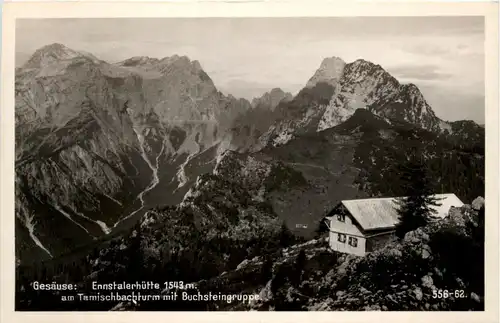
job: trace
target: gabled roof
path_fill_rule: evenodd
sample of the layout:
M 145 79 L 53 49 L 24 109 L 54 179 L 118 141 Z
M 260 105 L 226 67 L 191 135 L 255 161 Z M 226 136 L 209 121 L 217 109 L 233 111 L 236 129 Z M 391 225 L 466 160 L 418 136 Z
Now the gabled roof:
M 368 199 L 346 200 L 341 201 L 341 203 L 355 219 L 364 230 L 386 229 L 393 228 L 399 221 L 397 211 L 396 197 L 392 197 L 390 198 L 374 198 Z M 434 216 L 441 218 L 444 218 L 448 213 L 451 206 L 460 207 L 465 204 L 454 194 L 436 194 L 435 196 L 438 200 L 439 206 L 433 207 L 437 212 Z

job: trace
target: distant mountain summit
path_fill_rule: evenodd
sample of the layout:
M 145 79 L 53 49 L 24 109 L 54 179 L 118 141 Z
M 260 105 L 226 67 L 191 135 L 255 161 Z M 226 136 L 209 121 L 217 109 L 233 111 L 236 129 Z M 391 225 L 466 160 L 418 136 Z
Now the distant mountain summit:
M 77 58 L 86 58 L 96 63 L 100 61 L 94 56 L 92 54 L 81 51 L 77 51 L 69 48 L 59 43 L 52 43 L 54 44 L 47 45 L 37 50 L 31 57 L 21 68 L 41 68 L 45 66 L 49 65 L 55 62 L 59 62 L 65 60 L 69 60 Z
M 336 86 L 343 74 L 346 63 L 340 58 L 336 57 L 330 57 L 323 60 L 320 66 L 313 76 L 308 80 L 306 87 L 310 88 L 314 86 L 319 83 L 326 83 L 331 85 Z
M 318 130 L 330 128 L 344 121 L 358 108 L 364 108 L 388 119 L 403 121 L 416 125 L 424 129 L 434 131 L 440 131 L 443 123 L 435 114 L 431 107 L 427 103 L 420 91 L 414 84 L 401 84 L 379 65 L 361 59 L 346 65 L 342 77 L 339 81 L 334 95 L 323 116 L 318 126 Z
M 175 76 L 171 74 L 179 73 L 189 74 L 200 77 L 204 81 L 209 83 L 214 86 L 212 81 L 208 75 L 204 72 L 200 63 L 195 60 L 191 60 L 186 56 L 173 55 L 169 57 L 165 57 L 161 59 L 148 57 L 149 56 L 136 56 L 114 64 L 116 66 L 122 67 L 135 72 L 147 78 L 153 78 L 168 75 Z M 156 70 L 157 74 L 149 74 L 146 72 L 151 72 Z
M 279 88 L 275 88 L 265 93 L 260 97 L 252 99 L 252 108 L 247 110 L 236 118 L 229 134 L 230 148 L 239 151 L 246 151 L 255 147 L 259 141 L 259 137 L 263 135 L 269 128 L 282 114 L 277 107 L 290 101 L 293 99 L 293 95 Z
M 450 135 L 456 127 L 452 127 L 452 123 L 441 120 L 434 112 L 416 85 L 412 84 L 402 84 L 381 66 L 365 60 L 359 59 L 351 63 L 346 63 L 338 57 L 331 57 L 323 60 L 318 69 L 309 80 L 305 88 L 293 99 L 280 105 L 281 116 L 276 121 L 260 139 L 260 146 L 270 145 L 274 146 L 283 144 L 300 134 L 313 131 L 322 131 L 336 126 L 347 120 L 358 109 L 366 109 L 389 122 L 402 122 L 439 134 Z
M 135 56 L 120 62 L 116 63 L 116 65 L 121 66 L 129 67 L 130 66 L 137 66 L 152 65 L 156 64 L 160 62 L 160 60 L 156 58 L 152 58 L 147 56 Z
M 260 97 L 253 99 L 251 104 L 253 108 L 258 108 L 256 107 L 263 108 L 273 110 L 277 107 L 280 102 L 285 102 L 289 101 L 293 98 L 292 94 L 288 92 L 284 92 L 281 88 L 274 88 L 270 91 L 265 93 Z

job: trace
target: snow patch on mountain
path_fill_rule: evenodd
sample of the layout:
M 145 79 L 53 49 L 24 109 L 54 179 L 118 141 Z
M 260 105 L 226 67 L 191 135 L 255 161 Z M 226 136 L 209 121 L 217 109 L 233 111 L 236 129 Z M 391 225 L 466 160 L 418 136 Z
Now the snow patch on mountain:
M 199 143 L 199 138 L 202 134 L 197 131 L 192 131 L 190 135 L 186 139 L 181 146 L 177 152 L 178 155 L 187 154 L 185 161 L 179 166 L 176 174 L 178 183 L 177 189 L 179 189 L 185 185 L 186 185 L 188 181 L 188 177 L 186 173 L 186 167 L 193 158 L 197 156 L 201 151 L 201 147 Z
M 122 206 L 122 203 L 111 196 L 105 193 L 103 193 L 103 195 L 112 201 L 121 206 Z
M 24 217 L 20 218 L 23 223 L 28 230 L 29 234 L 31 238 L 39 248 L 40 248 L 52 258 L 53 257 L 49 250 L 44 246 L 38 238 L 35 233 L 35 227 L 36 223 L 34 219 L 35 215 L 32 211 L 31 213 L 24 212 Z
M 60 207 L 58 205 L 54 205 L 54 208 L 62 214 L 69 220 L 74 223 L 83 230 L 89 235 L 93 237 L 87 229 L 79 223 L 72 218 L 71 215 L 66 212 Z
M 105 234 L 109 234 L 111 231 L 112 230 L 108 227 L 107 226 L 104 222 L 97 220 L 96 223 L 100 226 L 102 230 Z
M 188 183 L 188 176 L 186 175 L 186 171 L 185 169 L 186 167 L 189 163 L 196 155 L 196 153 L 195 153 L 188 155 L 186 159 L 179 167 L 177 172 L 177 176 L 178 184 L 177 189 L 179 189 Z
M 143 158 L 146 163 L 152 171 L 152 179 L 149 185 L 142 191 L 138 194 L 137 198 L 141 204 L 139 208 L 135 210 L 131 213 L 118 221 L 114 224 L 114 228 L 118 226 L 118 224 L 131 217 L 141 210 L 145 207 L 144 195 L 156 187 L 159 183 L 158 171 L 159 163 L 159 158 L 163 153 L 165 145 L 163 140 L 161 150 L 157 156 L 155 162 L 157 163 L 154 165 L 152 164 L 146 152 L 144 136 L 139 132 L 141 131 L 134 128 L 133 129 L 136 134 L 138 140 L 142 158 Z

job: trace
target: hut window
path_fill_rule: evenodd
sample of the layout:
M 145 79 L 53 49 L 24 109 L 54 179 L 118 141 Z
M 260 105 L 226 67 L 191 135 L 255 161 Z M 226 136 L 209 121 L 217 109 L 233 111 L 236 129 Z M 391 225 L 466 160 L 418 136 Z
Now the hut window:
M 338 214 L 337 216 L 337 220 L 341 222 L 345 222 L 345 215 L 343 214 Z
M 356 239 L 358 238 L 353 237 L 349 237 L 349 245 L 354 246 L 352 247 L 357 247 L 358 240 Z
M 338 236 L 338 241 L 342 243 L 345 243 L 346 239 L 346 235 L 344 234 L 339 233 Z

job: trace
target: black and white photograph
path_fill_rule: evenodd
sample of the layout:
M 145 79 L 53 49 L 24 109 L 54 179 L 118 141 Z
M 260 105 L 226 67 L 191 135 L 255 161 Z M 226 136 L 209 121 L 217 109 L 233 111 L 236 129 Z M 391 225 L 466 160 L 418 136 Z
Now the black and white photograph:
M 23 311 L 484 311 L 487 300 L 485 289 L 485 214 L 486 206 L 485 139 L 485 16 L 442 16 L 290 17 L 25 18 L 15 19 L 15 192 L 15 311 Z

